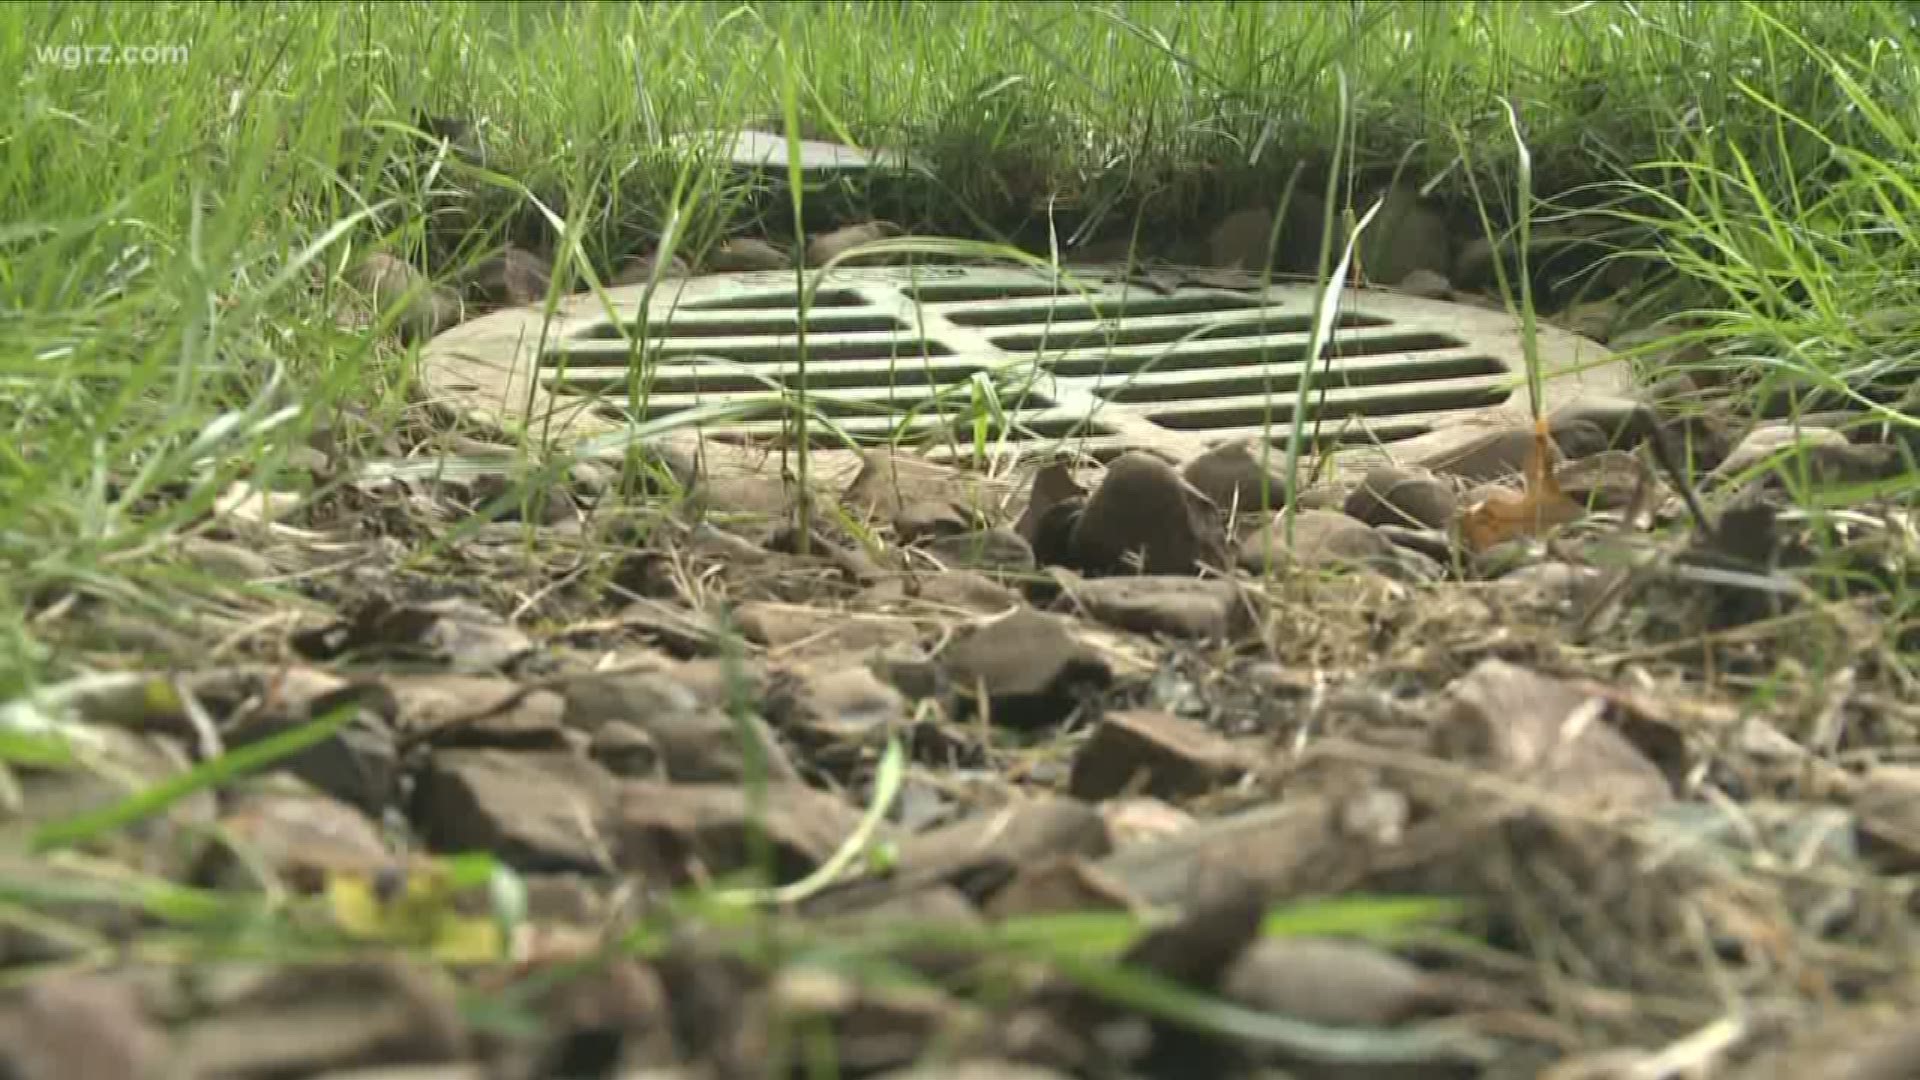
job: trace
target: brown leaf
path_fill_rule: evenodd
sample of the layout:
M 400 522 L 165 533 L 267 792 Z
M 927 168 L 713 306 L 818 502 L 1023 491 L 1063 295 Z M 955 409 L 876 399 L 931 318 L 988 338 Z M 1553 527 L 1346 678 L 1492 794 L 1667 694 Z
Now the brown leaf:
M 1512 539 L 1540 535 L 1552 529 L 1579 519 L 1583 508 L 1565 495 L 1552 472 L 1552 451 L 1547 424 L 1543 417 L 1535 421 L 1534 446 L 1527 460 L 1525 488 L 1520 492 L 1503 491 L 1494 493 L 1464 512 L 1460 517 L 1461 536 L 1471 551 L 1480 552 Z

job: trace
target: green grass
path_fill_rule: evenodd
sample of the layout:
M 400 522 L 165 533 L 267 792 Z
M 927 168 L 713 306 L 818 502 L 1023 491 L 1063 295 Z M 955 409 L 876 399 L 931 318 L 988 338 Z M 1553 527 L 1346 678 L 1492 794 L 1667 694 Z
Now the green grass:
M 917 229 L 1045 255 L 1100 234 L 1200 237 L 1223 209 L 1278 202 L 1282 190 L 1333 191 L 1338 209 L 1361 221 L 1370 205 L 1351 174 L 1430 181 L 1465 229 L 1529 230 L 1570 209 L 1598 210 L 1622 226 L 1623 253 L 1650 266 L 1633 298 L 1643 317 L 1690 311 L 1714 354 L 1700 365 L 1734 377 L 1755 402 L 1848 403 L 1906 429 L 1920 411 L 1865 391 L 1920 364 L 1920 66 L 1920 34 L 1904 5 L 1850 0 L 1800 3 L 1036 3 L 13 5 L 0 10 L 0 61 L 21 85 L 0 107 L 0 703 L 83 671 L 47 630 L 105 608 L 179 624 L 222 603 L 206 584 L 177 576 L 173 548 L 237 479 L 272 485 L 313 426 L 351 408 L 375 430 L 407 418 L 414 356 L 388 339 L 338 325 L 339 271 L 371 249 L 410 257 L 442 281 L 511 239 L 558 253 L 554 295 L 601 287 L 624 256 L 659 245 L 694 252 L 734 229 L 785 237 L 816 226 L 826 193 L 783 202 L 730 176 L 703 147 L 676 149 L 673 137 L 747 123 L 911 151 L 921 168 L 909 183 L 836 195 Z M 489 147 L 484 168 L 407 159 L 405 126 L 423 113 L 479 119 Z M 89 837 L 261 762 L 230 760 L 42 837 Z M 140 882 L 102 894 L 252 927 L 265 917 L 186 890 Z M 188 46 L 182 64 L 61 66 L 39 49 L 100 44 Z M 1014 386 L 977 383 L 962 424 L 980 458 Z M 40 732 L 0 730 L 0 760 L 45 765 L 61 754 Z M 790 408 L 800 430 L 824 424 L 803 395 Z M 635 363 L 629 396 L 644 398 L 645 363 Z M 940 243 L 893 241 L 890 250 L 941 251 Z M 1532 323 L 1528 284 L 1508 290 Z M 1297 424 L 1287 447 L 1290 473 L 1303 449 Z M 1911 498 L 1912 475 L 1881 493 Z M 1917 607 L 1901 593 L 1893 626 Z

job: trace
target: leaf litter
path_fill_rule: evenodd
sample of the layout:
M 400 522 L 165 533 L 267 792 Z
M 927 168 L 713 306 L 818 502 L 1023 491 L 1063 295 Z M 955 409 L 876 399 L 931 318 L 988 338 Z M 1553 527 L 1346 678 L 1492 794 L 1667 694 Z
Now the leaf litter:
M 1778 430 L 1711 458 L 1744 469 L 1681 473 L 1663 439 L 1678 419 L 1638 404 L 1500 432 L 1469 458 L 1420 462 L 1303 492 L 1291 527 L 1278 527 L 1286 489 L 1244 445 L 1177 467 L 1147 456 L 1039 461 L 991 482 L 895 451 L 870 451 L 850 485 L 814 493 L 812 531 L 794 529 L 787 483 L 716 482 L 685 461 L 627 487 L 592 469 L 514 467 L 515 449 L 423 429 L 384 438 L 384 463 L 328 454 L 331 487 L 300 501 L 246 485 L 213 505 L 195 557 L 235 578 L 218 607 L 166 623 L 54 598 L 39 627 L 93 669 L 0 706 L 0 937 L 11 995 L 0 1017 L 0 1058 L 15 1075 L 271 1077 L 399 1070 L 418 1076 L 769 1075 L 801 1045 L 832 1046 L 844 1076 L 903 1076 L 932 1062 L 1038 1077 L 1445 1075 L 1466 1077 L 1885 1076 L 1916 1056 L 1889 1020 L 1915 1002 L 1904 879 L 1920 861 L 1920 788 L 1909 753 L 1920 727 L 1893 601 L 1914 581 L 1915 530 L 1884 500 L 1817 515 L 1788 498 Z

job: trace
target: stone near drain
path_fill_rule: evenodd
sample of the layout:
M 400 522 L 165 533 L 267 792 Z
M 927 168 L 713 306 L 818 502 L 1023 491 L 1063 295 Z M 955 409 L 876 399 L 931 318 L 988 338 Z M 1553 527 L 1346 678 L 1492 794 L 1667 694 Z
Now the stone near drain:
M 619 777 L 642 779 L 668 779 L 661 753 L 655 741 L 648 733 L 634 725 L 617 720 L 604 723 L 591 734 L 588 750 L 589 756 L 610 773 Z
M 860 825 L 860 812 L 838 798 L 796 782 L 770 782 L 754 797 L 742 786 L 734 783 L 674 784 L 631 780 L 620 782 L 607 821 L 608 838 L 620 869 L 662 884 L 681 885 L 750 868 L 750 832 L 758 828 L 771 849 L 776 884 L 799 880 L 829 858 Z M 887 839 L 890 829 L 882 826 L 879 839 Z
M 1394 545 L 1372 527 L 1344 513 L 1326 510 L 1299 510 L 1294 517 L 1292 546 L 1287 543 L 1285 517 L 1276 513 L 1268 523 L 1241 539 L 1237 561 L 1241 569 L 1253 574 L 1264 574 L 1268 569 L 1283 570 L 1292 567 L 1320 568 L 1360 565 L 1383 565 L 1394 558 Z
M 807 266 L 817 268 L 860 247 L 880 241 L 905 235 L 905 230 L 895 223 L 887 221 L 872 221 L 843 227 L 811 238 L 805 248 Z M 862 255 L 848 261 L 865 263 L 896 260 L 902 256 L 874 256 Z
M 697 671 L 684 670 L 673 673 L 639 672 L 582 675 L 564 680 L 557 689 L 566 702 L 565 722 L 570 729 L 595 734 L 602 725 L 619 720 L 646 734 L 656 748 L 669 778 L 682 782 L 740 780 L 749 776 L 747 748 L 741 744 L 743 724 L 717 706 L 724 702 L 724 685 L 716 685 L 706 700 L 688 681 Z M 758 716 L 747 716 L 743 725 L 760 744 L 758 755 L 768 777 L 791 780 L 798 775 L 791 760 L 769 727 Z M 750 700 L 758 701 L 760 689 L 749 688 Z M 725 674 L 714 672 L 717 681 Z
M 1098 801 L 1124 793 L 1138 793 L 1178 802 L 1202 795 L 1228 783 L 1251 764 L 1237 747 L 1201 724 L 1156 711 L 1132 710 L 1107 713 L 1075 756 L 1069 784 L 1069 793 L 1083 800 Z
M 897 537 L 903 544 L 968 533 L 976 527 L 973 517 L 959 504 L 945 499 L 919 499 L 904 506 L 894 515 L 893 526 Z
M 1603 718 L 1605 702 L 1578 687 L 1501 660 L 1483 660 L 1448 689 L 1449 704 L 1433 731 L 1436 750 L 1451 760 L 1476 760 L 1500 774 L 1587 806 L 1641 810 L 1656 808 L 1673 800 L 1671 787 L 1661 770 Z
M 1142 634 L 1162 634 L 1182 638 L 1225 640 L 1247 631 L 1253 623 L 1253 598 L 1234 582 L 1217 579 L 1201 580 L 1163 575 L 1075 580 L 1062 573 L 1066 585 L 1054 608 L 1061 611 L 1079 611 L 1114 628 Z
M 1851 792 L 1851 801 L 1867 851 L 1887 873 L 1906 874 L 1920 870 L 1920 766 L 1902 765 L 1877 765 L 1863 776 Z
M 1217 506 L 1165 462 L 1147 453 L 1127 453 L 1110 464 L 1098 488 L 1089 498 L 1069 538 L 1070 556 L 1075 567 L 1091 574 L 1134 573 L 1192 575 L 1206 567 L 1223 568 L 1227 565 L 1226 545 Z
M 298 892 L 317 892 L 333 874 L 370 874 L 394 865 L 394 857 L 371 819 L 355 809 L 298 783 L 275 778 L 241 793 L 221 817 L 219 826 L 250 859 L 265 867 Z M 225 850 L 210 851 L 202 873 L 215 878 L 240 871 Z
M 767 241 L 750 237 L 733 237 L 722 240 L 709 252 L 705 262 L 705 269 L 714 273 L 737 272 L 751 272 L 788 269 L 793 265 L 791 256 Z
M 1347 515 L 1369 525 L 1392 525 L 1444 529 L 1451 523 L 1457 510 L 1456 496 L 1450 486 L 1424 470 L 1388 465 L 1372 468 L 1349 495 L 1343 508 Z
M 1235 962 L 1222 987 L 1224 997 L 1238 1004 L 1265 1013 L 1332 1027 L 1389 1028 L 1445 1005 L 1433 980 L 1418 967 L 1364 942 L 1300 937 L 1281 937 L 1256 940 Z
M 1217 446 L 1194 458 L 1182 469 L 1181 475 L 1190 485 L 1222 509 L 1242 514 L 1279 509 L 1287 499 L 1285 477 L 1263 467 L 1261 457 L 1248 442 L 1241 440 Z
M 425 340 L 461 321 L 464 311 L 459 295 L 451 289 L 432 285 L 421 272 L 403 260 L 381 252 L 374 252 L 359 262 L 348 272 L 348 282 L 354 289 L 371 297 L 376 307 L 376 315 L 398 307 L 403 309 L 396 326 L 400 339 L 407 343 Z
M 27 981 L 0 1015 L 0 1072 L 12 1080 L 142 1080 L 164 1076 L 169 1052 L 167 1033 L 146 1014 L 135 982 L 104 975 L 54 972 Z
M 1195 827 L 1160 840 L 1141 843 L 1112 853 L 1094 865 L 1100 873 L 1119 882 L 1140 904 L 1174 907 L 1192 902 L 1206 882 L 1230 878 L 1272 895 L 1290 888 L 1318 887 L 1317 877 L 1329 858 L 1353 844 L 1337 832 L 1337 806 L 1332 800 L 1304 794 L 1273 806 L 1204 821 Z
M 952 824 L 903 839 L 896 850 L 896 877 L 914 883 L 948 882 L 979 899 L 998 889 L 1018 867 L 1058 858 L 1101 858 L 1112 849 L 1104 818 L 1096 808 L 1078 800 L 1056 796 L 1042 796 L 980 811 Z
M 1453 286 L 1444 273 L 1428 268 L 1420 268 L 1412 271 L 1395 285 L 1396 291 L 1412 296 L 1428 299 L 1443 300 L 1450 299 L 1453 293 Z
M 539 256 L 515 246 L 508 246 L 502 252 L 483 261 L 466 276 L 465 283 L 469 296 L 485 303 L 507 306 L 520 306 L 538 303 L 544 299 L 550 285 L 551 269 Z
M 1419 269 L 1445 275 L 1453 265 L 1452 243 L 1445 220 L 1411 185 L 1399 184 L 1388 190 L 1376 216 L 1360 238 L 1359 264 L 1370 281 L 1402 282 Z
M 569 748 L 562 722 L 566 703 L 560 695 L 546 690 L 525 691 L 510 679 L 481 675 L 431 674 L 394 676 L 385 681 L 396 702 L 396 727 L 406 741 L 423 740 L 440 747 L 489 746 L 504 748 L 557 750 Z
M 692 271 L 685 261 L 677 254 L 671 257 L 665 267 L 656 271 L 658 263 L 658 252 L 628 257 L 611 280 L 612 286 L 621 287 L 645 284 L 657 276 L 662 280 L 688 277 Z
M 564 753 L 519 753 L 496 750 L 436 751 L 419 778 L 410 816 L 432 850 L 451 854 L 486 850 L 520 871 L 608 871 L 608 849 L 597 825 L 618 781 L 585 757 Z
M 1024 608 L 997 619 L 977 624 L 957 634 L 937 658 L 955 691 L 989 710 L 993 721 L 1016 727 L 1038 726 L 1063 720 L 1087 695 L 1105 689 L 1113 679 L 1110 667 L 1100 655 L 1072 633 L 1065 619 Z
M 941 536 L 923 542 L 918 546 L 946 567 L 1012 575 L 1029 573 L 1037 567 L 1034 552 L 1025 539 L 1010 529 L 990 529 L 980 531 Z
M 774 724 L 814 746 L 843 747 L 855 753 L 898 730 L 906 721 L 909 706 L 904 696 L 892 686 L 880 680 L 869 667 L 848 657 L 837 662 L 826 660 L 778 672 L 773 678 L 764 709 Z
M 1002 614 L 1022 604 L 1020 596 L 1007 587 L 980 573 L 964 570 L 950 570 L 922 575 L 904 575 L 882 581 L 857 594 L 852 603 L 855 608 L 884 612 L 918 609 L 945 614 L 962 613 L 989 615 Z
M 202 1017 L 189 1023 L 176 1035 L 173 1075 L 202 1078 L 312 1077 L 333 1071 L 384 1066 L 451 1064 L 467 1059 L 473 1048 L 457 1004 L 451 978 L 412 962 L 370 960 L 281 966 Z

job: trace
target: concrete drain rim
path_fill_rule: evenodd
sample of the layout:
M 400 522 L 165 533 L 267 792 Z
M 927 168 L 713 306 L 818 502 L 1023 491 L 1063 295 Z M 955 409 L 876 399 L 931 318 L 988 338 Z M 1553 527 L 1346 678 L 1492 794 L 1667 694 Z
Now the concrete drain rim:
M 1039 419 L 1053 435 L 1025 442 L 1005 437 L 988 448 L 997 462 L 1051 458 L 1063 449 L 1108 459 L 1125 450 L 1145 450 L 1180 462 L 1223 442 L 1260 439 L 1265 424 L 1231 423 L 1256 411 L 1291 412 L 1301 362 L 1268 359 L 1273 350 L 1304 353 L 1315 295 L 1312 285 L 1276 283 L 1261 291 L 1257 277 L 1195 269 L 1174 288 L 1152 288 L 1114 268 L 1070 266 L 1064 292 L 1047 273 L 1020 266 L 839 267 L 818 283 L 808 327 L 810 395 L 824 407 L 852 408 L 866 389 L 886 406 L 986 376 L 1034 374 L 1038 405 L 1002 411 L 1026 423 Z M 1519 323 L 1505 312 L 1383 291 L 1344 289 L 1333 344 L 1348 354 L 1314 366 L 1315 399 L 1365 415 L 1381 401 L 1438 402 L 1442 407 L 1373 415 L 1358 447 L 1334 447 L 1332 471 L 1343 476 L 1384 460 L 1431 459 L 1496 429 L 1529 422 Z M 421 350 L 420 382 L 429 402 L 466 421 L 563 445 L 626 430 L 610 400 L 546 385 L 558 377 L 626 381 L 626 343 L 598 296 L 584 291 L 558 300 L 550 319 L 541 304 L 497 311 L 443 332 Z M 663 279 L 648 305 L 649 339 L 662 353 L 653 378 L 691 380 L 697 405 L 703 380 L 785 379 L 797 366 L 779 354 L 798 334 L 794 271 L 767 271 Z M 1576 398 L 1627 396 L 1633 383 L 1627 366 L 1597 342 L 1543 323 L 1536 328 L 1549 414 Z M 705 463 L 759 469 L 783 456 L 776 446 L 738 442 L 739 432 L 768 432 L 766 423 L 674 430 L 652 441 L 697 451 Z M 636 324 L 647 286 L 608 289 L 613 318 Z M 816 474 L 851 472 L 859 454 L 836 445 L 812 452 Z M 921 448 L 932 459 L 967 465 L 975 456 L 952 442 Z M 1085 299 L 1122 308 L 1117 318 L 1067 319 L 1060 314 L 1101 314 L 1080 307 Z M 1103 337 L 1095 351 L 1055 345 L 1055 334 Z M 873 385 L 878 346 L 891 342 L 885 386 Z M 1289 420 L 1274 414 L 1269 434 L 1283 447 Z M 712 398 L 738 401 L 746 391 L 721 389 Z M 1247 383 L 1287 383 L 1250 396 Z M 681 404 L 670 394 L 650 394 L 649 403 Z M 1322 433 L 1341 426 L 1338 416 L 1321 419 Z M 1476 400 L 1447 408 L 1448 394 Z M 1042 322 L 1023 317 L 1045 308 Z

